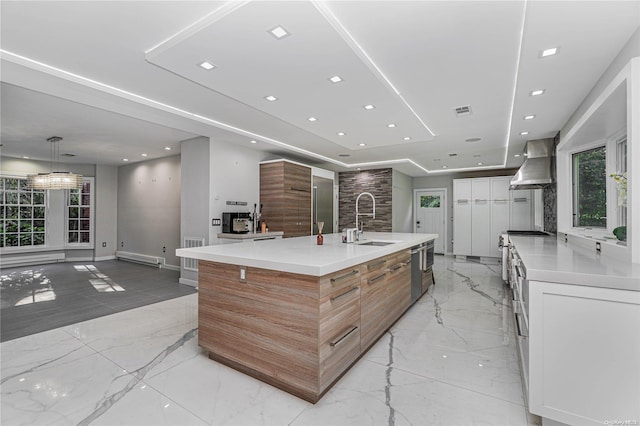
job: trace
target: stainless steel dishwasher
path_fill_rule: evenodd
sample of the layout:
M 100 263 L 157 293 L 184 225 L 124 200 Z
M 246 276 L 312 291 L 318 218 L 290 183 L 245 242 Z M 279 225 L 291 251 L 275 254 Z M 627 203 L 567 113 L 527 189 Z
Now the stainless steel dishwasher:
M 414 303 L 426 290 L 428 286 L 422 284 L 427 279 L 432 279 L 432 267 L 434 259 L 434 241 L 432 240 L 411 248 L 411 303 Z

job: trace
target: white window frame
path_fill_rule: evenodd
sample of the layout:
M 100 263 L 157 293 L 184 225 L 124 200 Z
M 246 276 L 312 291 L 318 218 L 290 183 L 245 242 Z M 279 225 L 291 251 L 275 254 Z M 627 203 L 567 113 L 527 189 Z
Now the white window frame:
M 89 225 L 89 243 L 80 243 L 82 242 L 75 243 L 69 242 L 69 231 L 75 232 L 80 230 L 69 230 L 69 207 L 74 207 L 69 204 L 70 193 L 69 189 L 65 191 L 64 215 L 64 244 L 66 249 L 94 249 L 94 243 L 95 213 L 95 179 L 92 177 L 83 177 L 83 183 L 86 182 L 90 184 L 90 202 L 89 206 L 90 210 Z
M 621 129 L 604 139 L 581 145 L 567 152 L 570 165 L 569 170 L 571 194 L 572 198 L 571 208 L 572 210 L 572 220 L 571 222 L 573 231 L 583 231 L 590 228 L 596 234 L 611 234 L 615 228 L 621 225 L 622 221 L 621 209 L 617 204 L 617 190 L 615 182 L 609 175 L 619 172 L 618 159 L 618 145 L 627 139 L 626 129 Z M 582 152 L 605 146 L 606 150 L 606 200 L 607 224 L 606 228 L 586 227 L 579 227 L 573 226 L 573 209 L 575 197 L 573 181 L 574 177 L 573 170 L 573 155 Z

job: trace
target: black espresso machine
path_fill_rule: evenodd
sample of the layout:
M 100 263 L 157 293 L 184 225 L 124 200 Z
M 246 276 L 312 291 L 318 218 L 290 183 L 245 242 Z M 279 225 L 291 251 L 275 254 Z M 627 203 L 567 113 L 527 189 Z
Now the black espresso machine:
M 251 214 L 248 212 L 222 212 L 222 232 L 225 233 L 238 233 L 238 234 L 250 232 L 251 228 L 250 222 L 251 220 Z

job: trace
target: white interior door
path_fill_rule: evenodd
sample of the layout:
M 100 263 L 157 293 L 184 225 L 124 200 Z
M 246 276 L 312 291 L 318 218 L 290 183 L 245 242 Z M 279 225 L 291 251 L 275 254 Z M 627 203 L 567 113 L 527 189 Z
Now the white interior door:
M 415 229 L 416 233 L 434 233 L 440 235 L 435 241 L 434 252 L 444 254 L 445 250 L 445 211 L 446 203 L 444 190 L 416 190 L 414 204 L 416 210 L 415 219 Z

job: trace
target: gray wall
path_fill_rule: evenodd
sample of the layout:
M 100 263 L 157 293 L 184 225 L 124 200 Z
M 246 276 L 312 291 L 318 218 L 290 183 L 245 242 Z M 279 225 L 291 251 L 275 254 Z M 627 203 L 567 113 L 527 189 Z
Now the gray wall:
M 118 212 L 117 205 L 118 171 L 117 167 L 113 166 L 96 165 L 95 189 L 97 196 L 95 202 L 95 256 L 96 260 L 105 260 L 115 258 L 115 252 L 117 248 L 117 243 L 116 239 L 117 231 L 117 218 Z M 102 247 L 104 242 L 107 247 Z
M 86 260 L 94 259 L 94 250 L 80 249 L 65 249 L 65 242 L 65 191 L 49 191 L 48 196 L 47 237 L 47 244 L 46 249 L 38 248 L 37 252 L 47 251 L 54 252 L 60 252 L 64 251 L 67 258 L 72 259 L 76 258 Z M 3 175 L 11 175 L 25 178 L 28 174 L 44 173 L 52 171 L 50 161 L 42 161 L 8 157 L 0 157 L 0 169 Z M 80 174 L 86 177 L 96 177 L 96 170 L 94 165 L 62 163 L 60 169 Z M 17 257 L 30 253 L 30 249 L 25 250 L 19 250 L 14 254 L 2 253 L 3 258 Z M 102 193 L 95 188 L 96 206 L 101 201 Z M 94 225 L 97 221 L 97 216 L 94 220 Z
M 393 232 L 413 232 L 413 178 L 393 169 L 392 178 L 392 228 Z
M 514 175 L 518 169 L 506 169 L 502 170 L 493 170 L 479 171 L 461 172 L 445 174 L 440 174 L 423 177 L 418 177 L 413 179 L 413 188 L 418 189 L 447 188 L 447 212 L 448 216 L 447 231 L 445 238 L 445 247 L 447 253 L 452 253 L 453 249 L 453 179 L 497 176 L 507 176 Z
M 202 137 L 181 141 L 181 180 L 180 243 L 181 247 L 185 237 L 204 238 L 204 244 L 208 246 L 210 225 L 209 210 L 210 176 L 210 138 Z M 193 284 L 198 278 L 197 272 L 184 269 L 181 264 L 181 280 L 185 283 Z
M 365 230 L 381 232 L 392 232 L 392 168 L 351 172 L 339 172 L 339 229 L 355 227 L 355 208 L 357 196 L 363 192 L 370 192 L 375 197 L 376 207 L 376 219 L 362 215 L 358 221 L 365 223 Z M 359 208 L 360 213 L 370 213 L 373 208 L 371 198 L 365 196 L 360 199 Z
M 118 250 L 153 256 L 164 257 L 167 265 L 179 268 L 179 260 L 175 255 L 175 251 L 180 245 L 180 197 L 181 185 L 180 156 L 169 157 L 141 162 L 119 167 L 117 179 L 118 183 L 117 216 L 118 229 L 117 234 Z M 165 246 L 167 253 L 162 253 Z

